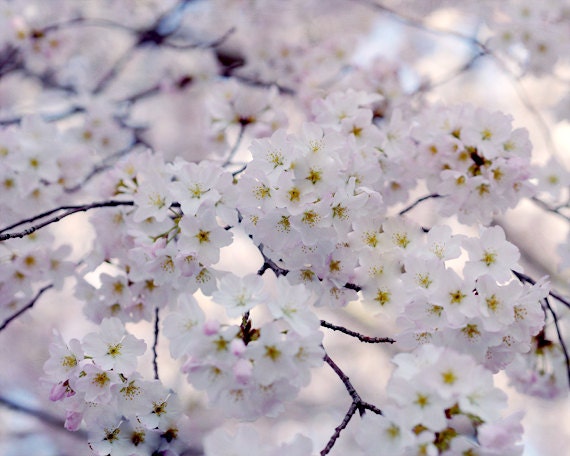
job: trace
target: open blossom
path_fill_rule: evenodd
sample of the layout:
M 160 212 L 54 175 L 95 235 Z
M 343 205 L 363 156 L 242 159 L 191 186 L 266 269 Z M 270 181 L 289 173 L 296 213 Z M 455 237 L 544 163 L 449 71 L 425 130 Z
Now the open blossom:
M 555 304 L 545 279 L 536 282 L 520 274 L 520 253 L 494 221 L 536 190 L 558 206 L 537 205 L 564 218 L 570 175 L 556 158 L 537 168 L 530 165 L 531 135 L 509 114 L 463 103 L 454 106 L 430 105 L 439 80 L 415 71 L 414 61 L 425 46 L 401 36 L 389 46 L 403 63 L 357 57 L 358 35 L 371 37 L 378 29 L 376 15 L 381 9 L 384 22 L 400 16 L 398 10 L 366 2 L 295 1 L 169 0 L 94 2 L 11 0 L 0 5 L 0 235 L 14 238 L 0 244 L 0 316 L 4 327 L 33 306 L 47 288 L 59 290 L 75 275 L 74 298 L 82 302 L 86 318 L 98 328 L 68 342 L 56 332 L 44 368 L 51 405 L 61 407 L 67 430 L 86 430 L 91 453 L 104 456 L 180 456 L 202 450 L 208 456 L 308 456 L 314 454 L 310 439 L 299 435 L 284 445 L 266 442 L 256 430 L 237 424 L 209 432 L 222 418 L 270 423 L 279 435 L 290 430 L 272 420 L 311 382 L 312 369 L 322 366 L 347 388 L 350 411 L 332 426 L 330 444 L 354 431 L 359 454 L 401 456 L 513 456 L 521 454 L 521 415 L 502 416 L 507 396 L 493 385 L 492 374 L 504 369 L 516 390 L 551 399 L 567 394 L 567 352 Z M 511 2 L 465 2 L 491 39 L 483 47 L 477 26 L 467 41 L 480 51 L 450 79 L 468 74 L 476 59 L 509 55 L 507 70 L 521 80 L 567 64 L 568 2 L 518 0 Z M 395 338 L 395 369 L 377 409 L 358 403 L 359 382 L 350 383 L 328 356 L 328 315 L 354 318 Z M 73 263 L 65 258 L 76 251 L 47 234 L 66 213 L 90 210 L 93 238 Z M 420 22 L 434 18 L 454 1 L 405 0 L 401 6 Z M 242 240 L 257 253 L 259 272 L 242 276 L 238 245 Z M 180 396 L 169 387 L 181 386 L 168 369 L 158 368 L 167 350 L 177 363 L 190 396 Z M 128 332 L 125 323 L 151 324 L 146 343 Z M 456 235 L 451 227 L 456 222 L 480 228 L 477 236 Z M 566 112 L 563 80 L 557 76 L 558 109 Z M 570 248 L 560 245 L 561 267 L 570 266 Z M 144 370 L 152 381 L 137 371 L 139 358 L 146 354 Z M 158 151 L 164 146 L 175 159 L 168 160 Z M 214 417 L 198 409 L 207 401 Z M 65 309 L 55 308 L 54 318 L 66 317 Z M 324 443 L 320 428 L 311 438 Z M 74 206 L 93 197 L 94 205 Z M 225 270 L 227 258 L 238 268 Z M 160 124 L 164 117 L 182 122 Z M 100 40 L 81 35 L 87 29 Z M 198 433 L 204 441 L 187 442 Z
M 280 276 L 277 280 L 276 285 L 276 296 L 267 300 L 267 305 L 274 318 L 281 318 L 289 324 L 292 329 L 302 336 L 307 336 L 319 330 L 320 325 L 320 321 L 310 308 L 313 300 L 309 291 L 303 284 L 291 285 L 285 277 Z
M 480 238 L 476 238 L 466 239 L 463 244 L 469 255 L 469 261 L 466 263 L 464 271 L 465 275 L 473 279 L 488 274 L 498 281 L 507 281 L 512 277 L 511 270 L 521 270 L 518 262 L 520 255 L 517 247 L 506 240 L 504 231 L 499 225 L 487 228 L 482 228 Z
M 102 320 L 100 332 L 87 334 L 83 340 L 82 346 L 85 351 L 93 360 L 97 364 L 103 369 L 113 369 L 117 372 L 127 375 L 131 374 L 136 368 L 137 364 L 137 357 L 142 355 L 146 350 L 146 343 L 142 340 L 136 338 L 127 332 L 123 324 L 119 319 L 112 318 Z
M 455 449 L 463 447 L 466 440 L 473 442 L 472 448 L 477 448 L 485 454 L 520 455 L 522 430 L 520 423 L 522 415 L 517 414 L 505 419 L 501 418 L 500 411 L 506 407 L 506 394 L 493 386 L 492 374 L 467 355 L 459 354 L 452 349 L 426 344 L 411 353 L 398 354 L 394 359 L 397 366 L 386 390 L 391 403 L 383 407 L 383 415 L 365 415 L 355 438 L 365 454 L 407 455 L 412 454 L 424 454 L 428 447 L 438 447 L 440 454 L 469 454 L 465 453 L 455 453 Z
M 263 291 L 264 285 L 263 279 L 260 276 L 251 274 L 241 278 L 230 273 L 220 278 L 218 290 L 211 295 L 215 302 L 224 306 L 229 317 L 237 317 L 259 304 L 266 302 L 268 295 Z

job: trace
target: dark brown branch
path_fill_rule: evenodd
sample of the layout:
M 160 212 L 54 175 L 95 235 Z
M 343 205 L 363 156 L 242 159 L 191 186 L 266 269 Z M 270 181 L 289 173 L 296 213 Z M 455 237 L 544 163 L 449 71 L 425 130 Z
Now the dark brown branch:
M 159 310 L 158 305 L 155 309 L 154 335 L 154 341 L 152 349 L 153 353 L 153 359 L 154 379 L 159 380 L 158 366 L 157 359 L 157 350 L 159 334 Z
M 49 289 L 53 288 L 54 284 L 49 284 L 40 289 L 31 301 L 25 306 L 7 319 L 4 322 L 0 327 L 0 331 L 4 330 L 10 323 L 28 310 L 32 308 L 40 297 Z
M 553 291 L 549 291 L 548 295 L 555 299 L 570 309 L 570 301 L 562 296 L 558 293 Z M 512 270 L 511 272 L 521 281 L 530 283 L 532 285 L 536 284 L 536 281 L 529 276 L 523 273 L 516 271 Z
M 63 206 L 59 208 L 45 212 L 6 228 L 0 230 L 0 233 L 4 233 L 6 234 L 0 234 L 0 242 L 10 239 L 17 238 L 23 238 L 46 226 L 59 221 L 70 215 L 80 212 L 84 212 L 95 208 L 125 206 L 134 206 L 134 201 L 106 201 L 104 202 L 100 202 L 76 206 Z M 64 213 L 49 219 L 20 232 L 10 233 L 5 233 L 7 231 L 15 227 L 44 218 L 61 210 L 65 211 Z
M 570 389 L 570 358 L 568 350 L 564 340 L 560 329 L 558 316 L 550 304 L 548 298 L 545 298 L 544 301 L 548 310 L 552 316 L 555 328 L 560 345 L 562 349 L 566 364 L 566 369 L 568 381 L 568 386 Z
M 277 265 L 268 257 L 266 255 L 263 250 L 263 243 L 258 246 L 259 251 L 263 257 L 265 263 L 261 267 L 257 272 L 257 275 L 262 275 L 267 269 L 271 269 L 277 277 L 281 275 L 285 276 L 290 272 L 286 269 L 282 268 Z
M 350 330 L 344 327 L 335 325 L 328 322 L 324 320 L 321 320 L 321 326 L 325 327 L 332 330 L 341 332 L 348 335 L 356 338 L 362 342 L 369 343 L 389 343 L 391 344 L 396 342 L 394 339 L 385 337 L 384 338 L 376 337 L 371 337 L 363 335 L 355 331 Z
M 568 379 L 569 389 L 570 387 L 570 355 L 562 334 L 560 327 L 558 315 L 552 307 L 548 298 L 545 298 L 543 308 L 551 314 L 557 335 L 558 340 L 562 349 L 566 364 L 566 368 Z M 513 270 L 512 271 L 521 282 L 527 282 L 533 285 L 537 282 L 530 277 L 522 273 Z M 548 295 L 570 308 L 570 302 L 556 293 L 550 291 Z
M 417 205 L 426 200 L 434 198 L 438 198 L 442 197 L 442 195 L 436 194 L 431 194 L 420 198 L 410 205 L 404 209 L 399 212 L 399 215 L 403 215 L 405 214 L 417 206 Z
M 382 411 L 377 407 L 362 400 L 352 384 L 349 378 L 331 358 L 325 352 L 324 360 L 333 370 L 341 380 L 345 386 L 352 400 L 352 402 L 341 423 L 335 429 L 333 434 L 321 452 L 320 451 L 321 456 L 327 455 L 329 453 L 340 436 L 340 434 L 346 427 L 356 412 L 358 411 L 362 417 L 367 409 L 377 414 L 382 415 Z

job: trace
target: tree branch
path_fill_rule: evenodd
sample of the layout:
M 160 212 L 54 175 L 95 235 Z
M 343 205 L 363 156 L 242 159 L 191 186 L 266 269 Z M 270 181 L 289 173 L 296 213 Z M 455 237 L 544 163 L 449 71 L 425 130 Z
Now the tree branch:
M 431 194 L 420 198 L 410 205 L 404 209 L 399 212 L 399 215 L 403 215 L 405 214 L 414 208 L 419 204 L 422 202 L 432 198 L 438 198 L 442 197 L 442 195 L 436 194 Z
M 159 380 L 158 366 L 157 361 L 157 349 L 159 334 L 159 310 L 158 305 L 155 309 L 154 335 L 154 341 L 152 349 L 153 353 L 153 359 L 154 379 Z
M 43 295 L 43 293 L 50 289 L 55 285 L 49 284 L 40 289 L 31 301 L 24 307 L 7 319 L 4 322 L 0 327 L 0 331 L 4 330 L 10 323 L 35 305 L 36 301 Z
M 28 219 L 19 222 L 15 224 L 0 230 L 0 242 L 9 239 L 25 237 L 46 226 L 59 221 L 70 215 L 80 212 L 84 212 L 94 208 L 125 206 L 134 206 L 134 201 L 121 201 L 111 200 L 113 201 L 99 202 L 85 205 L 71 206 L 65 206 L 42 213 Z M 21 225 L 39 220 L 62 210 L 66 211 L 64 213 L 49 219 L 20 232 L 10 233 L 5 233 L 5 232 Z
M 34 417 L 46 424 L 50 426 L 65 432 L 69 435 L 68 431 L 64 429 L 64 422 L 59 418 L 44 411 L 31 408 L 15 402 L 3 396 L 0 396 L 0 405 L 4 406 L 11 409 Z M 86 432 L 82 430 L 79 430 L 71 433 L 72 436 L 85 441 L 88 437 Z
M 320 452 L 321 456 L 327 455 L 333 447 L 340 435 L 340 434 L 346 427 L 356 412 L 357 410 L 362 417 L 367 409 L 377 414 L 382 415 L 382 411 L 375 406 L 362 400 L 360 396 L 352 384 L 349 378 L 329 356 L 325 352 L 324 360 L 333 370 L 341 380 L 345 386 L 352 400 L 352 402 L 340 425 L 336 427 L 333 434 L 327 443 L 324 449 Z
M 372 337 L 366 336 L 354 331 L 348 329 L 344 327 L 335 325 L 328 322 L 324 320 L 321 320 L 321 326 L 325 327 L 332 330 L 341 332 L 348 335 L 356 338 L 362 342 L 369 343 L 389 343 L 391 344 L 396 342 L 394 339 L 385 337 L 384 338 L 376 337 Z

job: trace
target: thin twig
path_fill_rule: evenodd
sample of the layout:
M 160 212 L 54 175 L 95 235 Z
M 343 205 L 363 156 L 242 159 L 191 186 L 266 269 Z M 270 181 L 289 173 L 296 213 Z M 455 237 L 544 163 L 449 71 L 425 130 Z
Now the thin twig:
M 420 198 L 409 206 L 399 212 L 399 215 L 403 215 L 408 212 L 414 208 L 419 204 L 424 201 L 433 198 L 438 198 L 442 197 L 442 195 L 436 194 L 431 194 Z
M 154 334 L 154 341 L 152 349 L 153 353 L 153 359 L 154 379 L 159 380 L 158 366 L 157 359 L 157 350 L 159 335 L 159 310 L 158 305 L 155 309 L 155 313 Z
M 128 48 L 119 58 L 105 74 L 98 83 L 93 91 L 94 95 L 100 94 L 113 80 L 124 68 L 128 62 L 132 59 L 135 50 L 137 46 L 135 45 Z
M 469 42 L 481 49 L 485 51 L 487 50 L 486 46 L 481 42 L 470 36 L 450 29 L 433 26 L 427 26 L 423 21 L 406 15 L 373 0 L 357 0 L 361 3 L 388 14 L 397 21 L 403 24 L 423 31 L 435 35 L 442 35 L 446 37 L 453 37 L 463 41 Z
M 235 143 L 223 164 L 222 163 L 222 167 L 225 167 L 231 164 L 233 158 L 237 152 L 244 136 L 245 131 L 247 124 L 240 123 L 240 129 Z
M 32 308 L 40 297 L 44 294 L 43 293 L 50 289 L 55 285 L 49 284 L 40 289 L 31 301 L 24 307 L 8 318 L 4 322 L 0 327 L 0 331 L 4 330 L 10 323 L 28 310 Z
M 85 441 L 87 438 L 87 432 L 80 430 L 70 433 L 65 430 L 63 420 L 42 410 L 35 409 L 15 402 L 3 396 L 0 396 L 0 404 L 11 409 L 34 417 L 44 423 L 50 426 L 65 432 L 69 435 L 70 434 L 74 437 Z
M 510 271 L 521 281 L 530 283 L 532 285 L 536 284 L 536 281 L 529 276 L 523 273 L 513 270 Z M 562 296 L 558 293 L 553 291 L 549 291 L 548 295 L 560 302 L 567 307 L 570 308 L 570 300 Z
M 529 199 L 543 209 L 547 211 L 557 215 L 569 222 L 570 222 L 570 217 L 567 216 L 561 212 L 560 211 L 560 207 L 552 207 L 547 204 L 547 203 L 536 197 L 532 197 Z
M 550 304 L 548 298 L 545 298 L 544 301 L 549 312 L 551 313 L 559 342 L 562 349 L 566 364 L 566 368 L 569 388 L 570 388 L 570 358 L 567 347 L 564 340 L 560 329 L 558 317 L 556 313 Z
M 331 358 L 325 352 L 324 360 L 333 370 L 341 380 L 345 386 L 352 400 L 352 402 L 341 423 L 336 428 L 326 445 L 320 453 L 323 456 L 328 454 L 340 436 L 340 434 L 346 427 L 356 412 L 358 411 L 362 417 L 367 409 L 377 414 L 382 415 L 382 411 L 375 406 L 362 400 L 352 384 L 349 378 Z
M 376 337 L 372 337 L 363 335 L 355 331 L 350 330 L 344 327 L 335 325 L 328 322 L 324 320 L 321 320 L 321 326 L 337 331 L 338 331 L 358 339 L 362 342 L 369 343 L 389 343 L 391 344 L 396 342 L 394 339 L 385 337 L 384 338 Z
M 113 201 L 98 202 L 85 205 L 73 206 L 64 206 L 35 216 L 24 221 L 19 222 L 11 227 L 18 226 L 38 220 L 61 210 L 65 210 L 64 213 L 49 219 L 20 232 L 12 233 L 4 233 L 12 227 L 3 228 L 0 232 L 6 234 L 0 234 L 0 242 L 9 239 L 25 237 L 46 226 L 59 221 L 73 214 L 80 212 L 84 212 L 94 208 L 125 206 L 134 206 L 134 201 L 121 201 L 111 200 Z

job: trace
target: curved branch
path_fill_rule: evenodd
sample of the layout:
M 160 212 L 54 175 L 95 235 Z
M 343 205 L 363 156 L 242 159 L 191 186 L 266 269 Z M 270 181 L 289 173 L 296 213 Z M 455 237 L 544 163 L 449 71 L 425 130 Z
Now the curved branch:
M 0 233 L 4 233 L 6 234 L 0 234 L 0 242 L 10 239 L 17 238 L 23 238 L 46 226 L 59 221 L 70 215 L 80 212 L 84 212 L 94 208 L 125 206 L 134 206 L 134 201 L 119 201 L 113 200 L 111 201 L 99 202 L 85 205 L 73 206 L 63 206 L 59 208 L 51 210 L 22 221 L 0 230 Z M 49 219 L 20 232 L 10 233 L 5 233 L 7 231 L 21 225 L 39 220 L 57 212 L 62 210 L 66 211 L 64 213 Z
M 414 208 L 419 204 L 424 201 L 433 198 L 439 198 L 444 196 L 437 194 L 431 194 L 420 198 L 413 203 L 409 206 L 399 212 L 399 215 L 403 215 L 408 212 Z
M 350 330 L 342 326 L 338 326 L 330 323 L 324 320 L 321 320 L 321 326 L 325 327 L 332 330 L 341 332 L 348 335 L 356 338 L 362 342 L 367 343 L 389 343 L 391 344 L 396 342 L 394 339 L 386 337 L 382 338 L 378 337 L 372 337 L 363 335 L 355 331 Z
M 568 386 L 570 389 L 570 358 L 568 350 L 562 335 L 557 314 L 551 306 L 547 297 L 544 301 L 548 310 L 552 316 L 558 340 L 562 349 L 566 364 L 566 369 L 568 381 Z
M 50 426 L 65 432 L 69 435 L 70 433 L 64 429 L 64 423 L 61 419 L 42 410 L 34 409 L 15 402 L 3 396 L 0 396 L 0 405 L 6 407 L 15 411 L 27 414 L 36 418 L 42 422 Z M 88 437 L 86 432 L 82 430 L 77 430 L 70 435 L 85 441 Z
M 346 427 L 356 412 L 358 411 L 362 417 L 367 409 L 377 414 L 382 415 L 382 411 L 374 405 L 364 401 L 362 399 L 353 386 L 349 378 L 331 358 L 325 352 L 324 360 L 333 370 L 341 380 L 353 400 L 340 425 L 336 427 L 334 432 L 324 448 L 320 453 L 323 456 L 328 454 L 340 436 L 340 434 Z
M 4 330 L 10 323 L 28 310 L 32 308 L 40 297 L 44 294 L 43 293 L 50 289 L 55 285 L 49 284 L 40 289 L 31 301 L 24 307 L 7 319 L 4 322 L 0 327 L 0 331 Z

